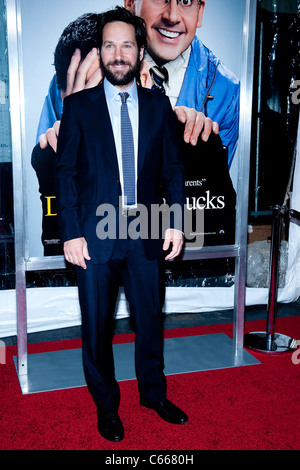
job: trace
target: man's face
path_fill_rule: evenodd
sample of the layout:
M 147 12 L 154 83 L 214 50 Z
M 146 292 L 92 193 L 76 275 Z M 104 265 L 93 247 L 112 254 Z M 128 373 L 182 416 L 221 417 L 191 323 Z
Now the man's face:
M 129 87 L 140 68 L 140 64 L 143 54 L 142 49 L 139 53 L 135 37 L 135 31 L 132 25 L 122 22 L 118 21 L 106 24 L 103 30 L 103 37 L 100 58 L 101 69 L 108 80 L 114 85 L 122 89 L 125 89 Z
M 124 0 L 125 7 L 138 16 L 142 17 L 146 23 L 147 35 L 147 50 L 154 60 L 160 65 L 175 59 L 188 48 L 194 38 L 196 32 L 196 28 L 202 26 L 202 21 L 205 2 L 200 6 L 197 6 L 196 13 L 192 14 L 190 11 L 184 12 L 178 7 L 176 0 L 171 0 L 169 4 L 158 5 L 154 2 L 150 0 Z

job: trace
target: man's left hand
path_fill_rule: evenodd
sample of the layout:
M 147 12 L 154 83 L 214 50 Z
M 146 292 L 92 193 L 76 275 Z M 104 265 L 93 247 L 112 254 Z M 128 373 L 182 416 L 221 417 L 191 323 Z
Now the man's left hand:
M 183 244 L 183 235 L 181 231 L 174 229 L 167 229 L 165 233 L 165 240 L 163 246 L 163 250 L 166 251 L 169 249 L 171 242 L 172 244 L 172 249 L 170 253 L 165 257 L 165 260 L 169 260 L 174 258 L 180 254 Z
M 201 112 L 197 112 L 195 109 L 184 106 L 179 106 L 174 108 L 174 111 L 179 121 L 186 124 L 184 134 L 184 141 L 191 144 L 195 146 L 197 143 L 199 135 L 201 134 L 201 138 L 205 143 L 213 130 L 214 135 L 219 133 L 219 126 L 217 122 L 213 122 L 210 118 L 208 118 Z
M 81 51 L 78 49 L 76 49 L 71 59 L 70 64 L 68 68 L 67 75 L 67 83 L 66 96 L 82 90 L 94 87 L 98 85 L 102 78 L 102 73 L 100 68 L 99 57 L 99 53 L 97 49 L 93 48 L 87 55 L 83 61 L 81 61 Z

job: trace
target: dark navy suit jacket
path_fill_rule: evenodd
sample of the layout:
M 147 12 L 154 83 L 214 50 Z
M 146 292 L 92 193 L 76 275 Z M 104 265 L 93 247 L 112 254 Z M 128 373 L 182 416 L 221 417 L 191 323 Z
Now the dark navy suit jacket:
M 115 238 L 99 239 L 96 233 L 96 226 L 105 215 L 97 216 L 96 213 L 98 205 L 109 204 L 116 208 L 117 220 L 118 225 L 118 209 L 121 192 L 117 157 L 112 128 L 103 86 L 101 83 L 96 87 L 73 94 L 64 99 L 64 109 L 59 132 L 56 168 L 56 192 L 58 203 L 58 215 L 62 241 L 82 237 L 86 238 L 92 263 L 105 263 L 112 255 L 116 242 Z M 147 208 L 150 217 L 152 204 L 162 205 L 162 187 L 169 206 L 179 205 L 183 208 L 185 201 L 184 167 L 182 162 L 181 147 L 178 141 L 176 118 L 167 97 L 150 90 L 138 87 L 139 112 L 137 202 Z M 151 239 L 151 227 L 149 218 L 148 237 L 144 242 L 147 258 L 155 258 L 162 255 L 162 238 Z M 171 213 L 171 227 L 181 229 L 180 220 Z

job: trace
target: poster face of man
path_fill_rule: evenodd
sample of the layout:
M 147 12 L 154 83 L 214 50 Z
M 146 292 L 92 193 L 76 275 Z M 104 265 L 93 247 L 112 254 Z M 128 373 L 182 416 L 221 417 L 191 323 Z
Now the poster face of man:
M 147 48 L 148 52 L 157 62 L 161 64 L 175 59 L 189 47 L 194 38 L 196 33 L 196 29 L 201 27 L 202 23 L 205 1 L 199 5 L 197 0 L 181 1 L 177 2 L 173 0 L 167 4 L 164 0 L 124 0 L 125 7 L 144 19 L 146 23 L 147 35 Z

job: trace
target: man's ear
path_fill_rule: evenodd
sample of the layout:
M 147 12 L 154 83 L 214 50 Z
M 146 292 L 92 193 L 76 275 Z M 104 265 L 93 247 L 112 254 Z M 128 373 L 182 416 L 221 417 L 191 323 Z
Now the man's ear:
M 139 58 L 141 62 L 142 61 L 144 57 L 144 53 L 145 51 L 143 46 L 140 50 L 139 54 Z
M 128 10 L 133 14 L 135 14 L 135 0 L 124 0 L 124 7 Z
M 152 87 L 152 79 L 149 71 L 149 67 L 146 61 L 144 59 L 141 64 L 140 73 L 140 77 L 141 85 L 143 88 L 147 88 L 151 89 Z
M 202 3 L 199 9 L 198 15 L 197 28 L 200 28 L 202 25 L 204 11 L 205 5 L 205 0 L 202 0 Z

